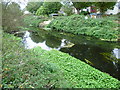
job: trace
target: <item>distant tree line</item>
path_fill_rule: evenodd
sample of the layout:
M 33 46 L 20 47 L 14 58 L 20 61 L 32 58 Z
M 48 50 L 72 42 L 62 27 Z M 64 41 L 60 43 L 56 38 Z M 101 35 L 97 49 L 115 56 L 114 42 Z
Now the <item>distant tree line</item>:
M 74 6 L 76 9 L 78 14 L 81 12 L 78 12 L 82 9 L 83 9 L 90 6 L 95 6 L 98 11 L 99 9 L 100 13 L 104 13 L 107 9 L 112 9 L 113 7 L 116 3 L 117 2 L 75 2 L 72 0 L 73 6 L 72 4 L 71 7 L 67 4 L 63 6 L 60 2 L 29 2 L 26 8 L 28 11 L 36 15 L 48 15 L 52 13 L 57 13 L 60 9 L 61 7 L 65 9 L 64 10 L 62 9 L 64 11 L 68 13 L 69 13 L 69 10 L 70 12 L 73 11 L 69 9 L 72 9 L 70 8 Z

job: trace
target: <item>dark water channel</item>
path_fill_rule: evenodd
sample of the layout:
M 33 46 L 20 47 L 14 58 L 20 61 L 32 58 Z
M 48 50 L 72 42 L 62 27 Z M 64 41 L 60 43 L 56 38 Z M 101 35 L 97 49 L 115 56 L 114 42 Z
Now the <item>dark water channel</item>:
M 98 69 L 103 72 L 107 73 L 116 78 L 120 80 L 120 43 L 116 42 L 107 42 L 99 40 L 95 38 L 82 35 L 75 35 L 67 33 L 51 31 L 39 30 L 40 31 L 27 33 L 24 35 L 23 42 L 28 44 L 25 47 L 29 49 L 29 46 L 30 44 L 32 49 L 35 46 L 33 45 L 39 46 L 44 49 L 47 50 L 56 49 L 69 54 L 70 55 L 81 60 L 94 67 Z M 27 34 L 31 34 L 27 36 Z M 30 43 L 27 42 L 29 41 Z

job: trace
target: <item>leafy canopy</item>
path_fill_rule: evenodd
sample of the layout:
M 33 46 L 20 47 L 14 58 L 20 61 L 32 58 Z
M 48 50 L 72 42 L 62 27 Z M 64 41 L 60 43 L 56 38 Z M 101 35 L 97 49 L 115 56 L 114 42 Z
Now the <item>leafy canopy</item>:
M 92 5 L 95 6 L 100 12 L 103 13 L 108 10 L 107 9 L 113 9 L 113 8 L 116 3 L 116 2 L 73 2 L 73 0 L 72 1 L 73 2 L 73 6 L 77 9 L 78 12 L 80 9 L 86 8 L 86 7 L 92 6 Z M 78 13 L 79 13 L 79 12 Z
M 113 9 L 114 5 L 117 3 L 115 2 L 93 2 L 93 5 L 96 6 L 96 7 L 101 13 L 105 13 L 103 12 L 107 11 L 107 9 Z
M 44 6 L 42 6 L 37 10 L 36 15 L 48 15 L 52 13 L 57 13 L 60 9 L 62 5 L 58 2 L 44 2 L 43 5 Z
M 73 4 L 75 8 L 80 10 L 81 9 L 91 6 L 92 3 L 90 2 L 73 2 Z
M 39 7 L 43 5 L 43 2 L 28 2 L 28 3 L 26 7 L 27 10 L 32 13 L 36 13 L 36 12 L 39 8 Z

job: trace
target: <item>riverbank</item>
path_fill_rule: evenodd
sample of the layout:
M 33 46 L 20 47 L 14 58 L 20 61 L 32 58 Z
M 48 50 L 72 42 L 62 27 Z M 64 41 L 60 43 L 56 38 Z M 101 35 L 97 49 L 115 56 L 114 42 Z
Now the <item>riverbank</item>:
M 43 24 L 41 25 L 45 26 L 43 25 L 44 23 L 42 22 L 45 22 L 46 25 L 46 22 L 45 21 L 50 20 L 48 19 L 52 19 L 51 18 L 44 16 L 38 16 L 30 15 L 26 15 L 25 17 L 24 15 L 23 21 L 24 19 L 24 24 L 28 27 L 39 27 L 40 25 L 38 24 L 43 23 Z M 41 26 L 41 27 L 42 27 L 43 26 Z
M 85 19 L 85 16 L 77 15 L 74 15 L 70 16 L 63 16 L 62 18 L 62 16 L 55 19 L 46 27 L 53 29 L 51 30 L 55 30 L 60 31 L 67 32 L 75 34 L 81 34 L 91 36 L 93 36 L 102 40 L 111 41 L 117 41 L 118 37 L 119 33 L 120 34 L 118 30 L 118 23 L 115 22 L 115 19 L 117 18 L 113 17 L 109 17 L 97 18 L 95 19 L 91 18 Z
M 3 77 L 2 81 L 3 87 L 8 88 L 59 88 L 63 87 L 66 88 L 120 88 L 120 81 L 112 77 L 105 73 L 101 72 L 98 70 L 73 57 L 61 52 L 56 50 L 46 51 L 38 47 L 35 48 L 30 50 L 26 50 L 24 49 L 22 44 L 21 43 L 21 38 L 19 38 L 9 34 L 3 33 L 3 59 L 2 57 L 3 63 Z

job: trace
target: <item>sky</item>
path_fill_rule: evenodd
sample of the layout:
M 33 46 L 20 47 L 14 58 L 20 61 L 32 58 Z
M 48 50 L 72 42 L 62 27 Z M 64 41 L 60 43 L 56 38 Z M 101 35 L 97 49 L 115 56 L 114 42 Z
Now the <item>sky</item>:
M 28 0 L 22 0 L 18 1 L 20 0 L 15 0 L 15 2 L 17 2 L 20 6 L 22 10 L 27 6 Z
M 15 2 L 19 4 L 22 10 L 27 6 L 28 1 L 31 1 L 29 0 L 3 0 L 7 2 L 9 1 L 11 2 Z

